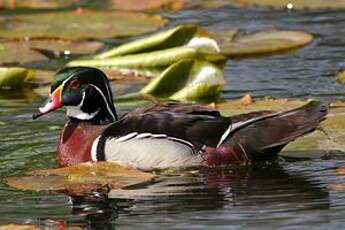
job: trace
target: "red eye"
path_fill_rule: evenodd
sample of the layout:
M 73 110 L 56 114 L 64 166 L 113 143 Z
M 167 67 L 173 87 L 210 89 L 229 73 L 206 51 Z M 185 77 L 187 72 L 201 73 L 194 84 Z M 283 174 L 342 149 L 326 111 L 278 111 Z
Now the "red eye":
M 69 83 L 71 84 L 69 84 L 72 89 L 78 89 L 80 86 L 80 82 L 76 79 L 73 80 Z

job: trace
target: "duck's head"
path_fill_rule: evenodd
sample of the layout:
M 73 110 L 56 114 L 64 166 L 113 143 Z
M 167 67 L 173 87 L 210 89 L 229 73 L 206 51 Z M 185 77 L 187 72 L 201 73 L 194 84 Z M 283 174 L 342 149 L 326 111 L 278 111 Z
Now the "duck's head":
M 69 67 L 61 70 L 57 73 L 51 85 L 48 102 L 43 107 L 39 108 L 39 112 L 33 115 L 33 119 L 34 119 L 54 111 L 59 108 L 65 106 L 67 111 L 67 116 L 71 119 L 94 122 L 95 123 L 103 123 L 114 122 L 117 118 L 112 96 L 111 90 L 109 86 L 109 82 L 105 74 L 99 69 L 87 67 Z

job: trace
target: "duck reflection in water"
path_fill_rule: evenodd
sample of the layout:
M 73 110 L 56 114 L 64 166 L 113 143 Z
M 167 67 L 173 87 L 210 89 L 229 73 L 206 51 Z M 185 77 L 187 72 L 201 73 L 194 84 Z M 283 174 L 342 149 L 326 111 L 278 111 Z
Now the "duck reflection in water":
M 330 208 L 328 191 L 311 178 L 299 173 L 291 173 L 284 169 L 284 164 L 275 163 L 258 163 L 246 166 L 213 169 L 209 168 L 200 168 L 187 171 L 159 172 L 155 183 L 138 186 L 123 190 L 112 190 L 107 197 L 99 194 L 93 194 L 86 196 L 71 197 L 72 205 L 72 215 L 77 218 L 72 224 L 80 224 L 93 229 L 112 229 L 116 224 L 116 218 L 132 219 L 144 214 L 146 221 L 151 221 L 149 215 L 157 216 L 162 215 L 166 216 L 178 213 L 190 213 L 185 216 L 193 216 L 192 212 L 213 211 L 224 209 L 231 209 L 238 215 L 239 213 L 248 214 L 262 218 L 267 214 L 278 211 L 283 212 L 291 210 L 326 210 Z

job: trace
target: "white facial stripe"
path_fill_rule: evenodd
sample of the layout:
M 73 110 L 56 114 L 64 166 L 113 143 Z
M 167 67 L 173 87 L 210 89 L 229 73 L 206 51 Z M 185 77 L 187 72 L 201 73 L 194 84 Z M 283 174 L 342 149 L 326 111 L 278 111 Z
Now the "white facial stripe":
M 112 117 L 115 122 L 116 120 L 115 116 L 109 106 L 108 101 L 107 101 L 105 96 L 101 90 L 96 86 L 92 84 L 89 84 L 96 89 L 101 95 L 103 99 L 106 104 L 107 109 L 109 113 Z
M 94 112 L 90 113 L 86 113 L 81 110 L 81 108 L 84 102 L 85 98 L 85 92 L 83 92 L 83 96 L 81 102 L 76 106 L 65 106 L 67 110 L 67 116 L 81 120 L 90 120 L 96 116 L 100 110 L 100 108 L 99 108 Z

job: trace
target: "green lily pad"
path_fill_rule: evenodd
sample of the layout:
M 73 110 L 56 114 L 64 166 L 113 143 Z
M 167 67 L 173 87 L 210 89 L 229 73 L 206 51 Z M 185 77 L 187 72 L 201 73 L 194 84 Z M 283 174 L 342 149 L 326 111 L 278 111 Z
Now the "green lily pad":
M 33 8 L 47 9 L 54 8 L 65 7 L 71 5 L 71 1 L 69 0 L 48 0 L 50 1 L 44 0 L 4 0 L 0 1 L 0 7 L 3 7 L 13 9 L 18 7 Z
M 254 100 L 250 103 L 247 102 L 247 100 L 235 100 L 227 101 L 224 103 L 217 103 L 216 107 L 222 114 L 226 116 L 230 116 L 257 111 L 264 110 L 282 111 L 290 109 L 299 107 L 306 103 L 305 101 L 297 100 L 282 99 L 278 99 L 264 98 L 265 99 Z
M 156 97 L 167 98 L 175 100 L 193 100 L 205 98 L 213 98 L 219 95 L 220 90 L 222 89 L 225 83 L 221 70 L 216 66 L 211 63 L 201 60 L 195 60 L 185 59 L 187 60 L 182 60 L 168 67 L 161 75 L 154 79 L 139 92 L 142 94 L 149 94 Z
M 103 48 L 104 44 L 96 41 L 84 41 L 86 40 L 79 41 L 57 40 L 44 40 L 31 40 L 9 41 L 2 41 L 2 47 L 0 47 L 0 63 L 23 64 L 28 62 L 37 61 L 43 61 L 49 58 L 32 49 L 40 49 L 49 51 L 56 56 L 65 56 L 67 57 L 74 54 L 85 54 L 92 53 L 99 49 Z M 17 51 L 20 50 L 20 52 Z
M 91 58 L 85 58 L 69 62 L 66 66 L 93 66 L 101 68 L 110 67 L 125 75 L 138 75 L 150 77 L 158 76 L 165 68 L 183 59 L 200 59 L 221 65 L 226 61 L 225 56 L 219 54 L 219 48 L 216 42 L 199 26 L 192 24 L 187 24 L 178 26 L 174 28 L 134 41 L 121 45 L 99 54 Z
M 341 0 L 323 1 L 325 0 L 311 0 L 313 1 L 307 0 L 235 0 L 235 4 L 242 6 L 257 6 L 272 7 L 277 8 L 298 9 L 344 9 L 345 7 L 345 1 Z
M 84 66 L 107 67 L 111 67 L 123 72 L 128 72 L 132 71 L 137 72 L 149 71 L 158 72 L 166 67 L 183 59 L 200 59 L 215 63 L 222 63 L 226 60 L 224 56 L 217 53 L 206 52 L 197 48 L 182 46 L 172 48 L 156 51 L 146 53 L 134 54 L 129 55 L 110 58 L 100 59 L 76 60 L 68 63 L 67 66 Z
M 80 10 L 78 11 L 70 11 L 33 14 L 0 16 L 0 37 L 7 38 L 23 38 L 27 37 L 34 38 L 51 38 L 74 39 L 99 38 L 105 38 L 129 36 L 135 35 L 152 31 L 166 24 L 168 20 L 156 15 L 150 15 L 142 13 L 99 11 Z
M 151 181 L 154 178 L 152 174 L 143 172 L 132 168 L 123 167 L 114 163 L 104 162 L 99 162 L 97 163 L 84 163 L 68 167 L 53 169 L 37 170 L 29 172 L 27 176 L 17 177 L 9 177 L 5 179 L 5 183 L 9 186 L 20 190 L 43 191 L 67 192 L 74 195 L 89 193 L 95 191 L 103 191 L 103 189 L 116 189 L 123 188 L 145 182 Z
M 101 59 L 132 54 L 142 53 L 163 50 L 161 49 L 166 49 L 184 45 L 188 43 L 192 38 L 202 31 L 201 27 L 193 24 L 187 24 L 185 25 L 180 25 L 174 28 L 161 32 L 154 34 L 150 36 L 127 43 L 111 49 L 95 56 L 95 58 L 99 58 Z
M 4 67 L 0 68 L 0 89 L 3 90 L 8 90 L 21 89 L 27 86 L 27 81 L 33 79 L 35 75 L 35 71 L 26 69 L 25 68 L 15 67 L 6 68 Z
M 117 10 L 134 11 L 156 10 L 162 9 L 169 10 L 180 10 L 188 6 L 188 2 L 185 0 L 125 0 L 127 1 L 119 0 L 111 0 L 111 4 L 112 8 Z
M 313 36 L 311 34 L 301 31 L 279 30 L 272 30 L 262 31 L 251 34 L 236 34 L 237 30 L 230 30 L 228 31 L 215 31 L 213 34 L 219 45 L 222 53 L 229 57 L 241 57 L 271 53 L 289 50 L 303 46 L 309 43 L 313 40 Z M 226 39 L 226 36 L 229 36 L 229 39 Z

